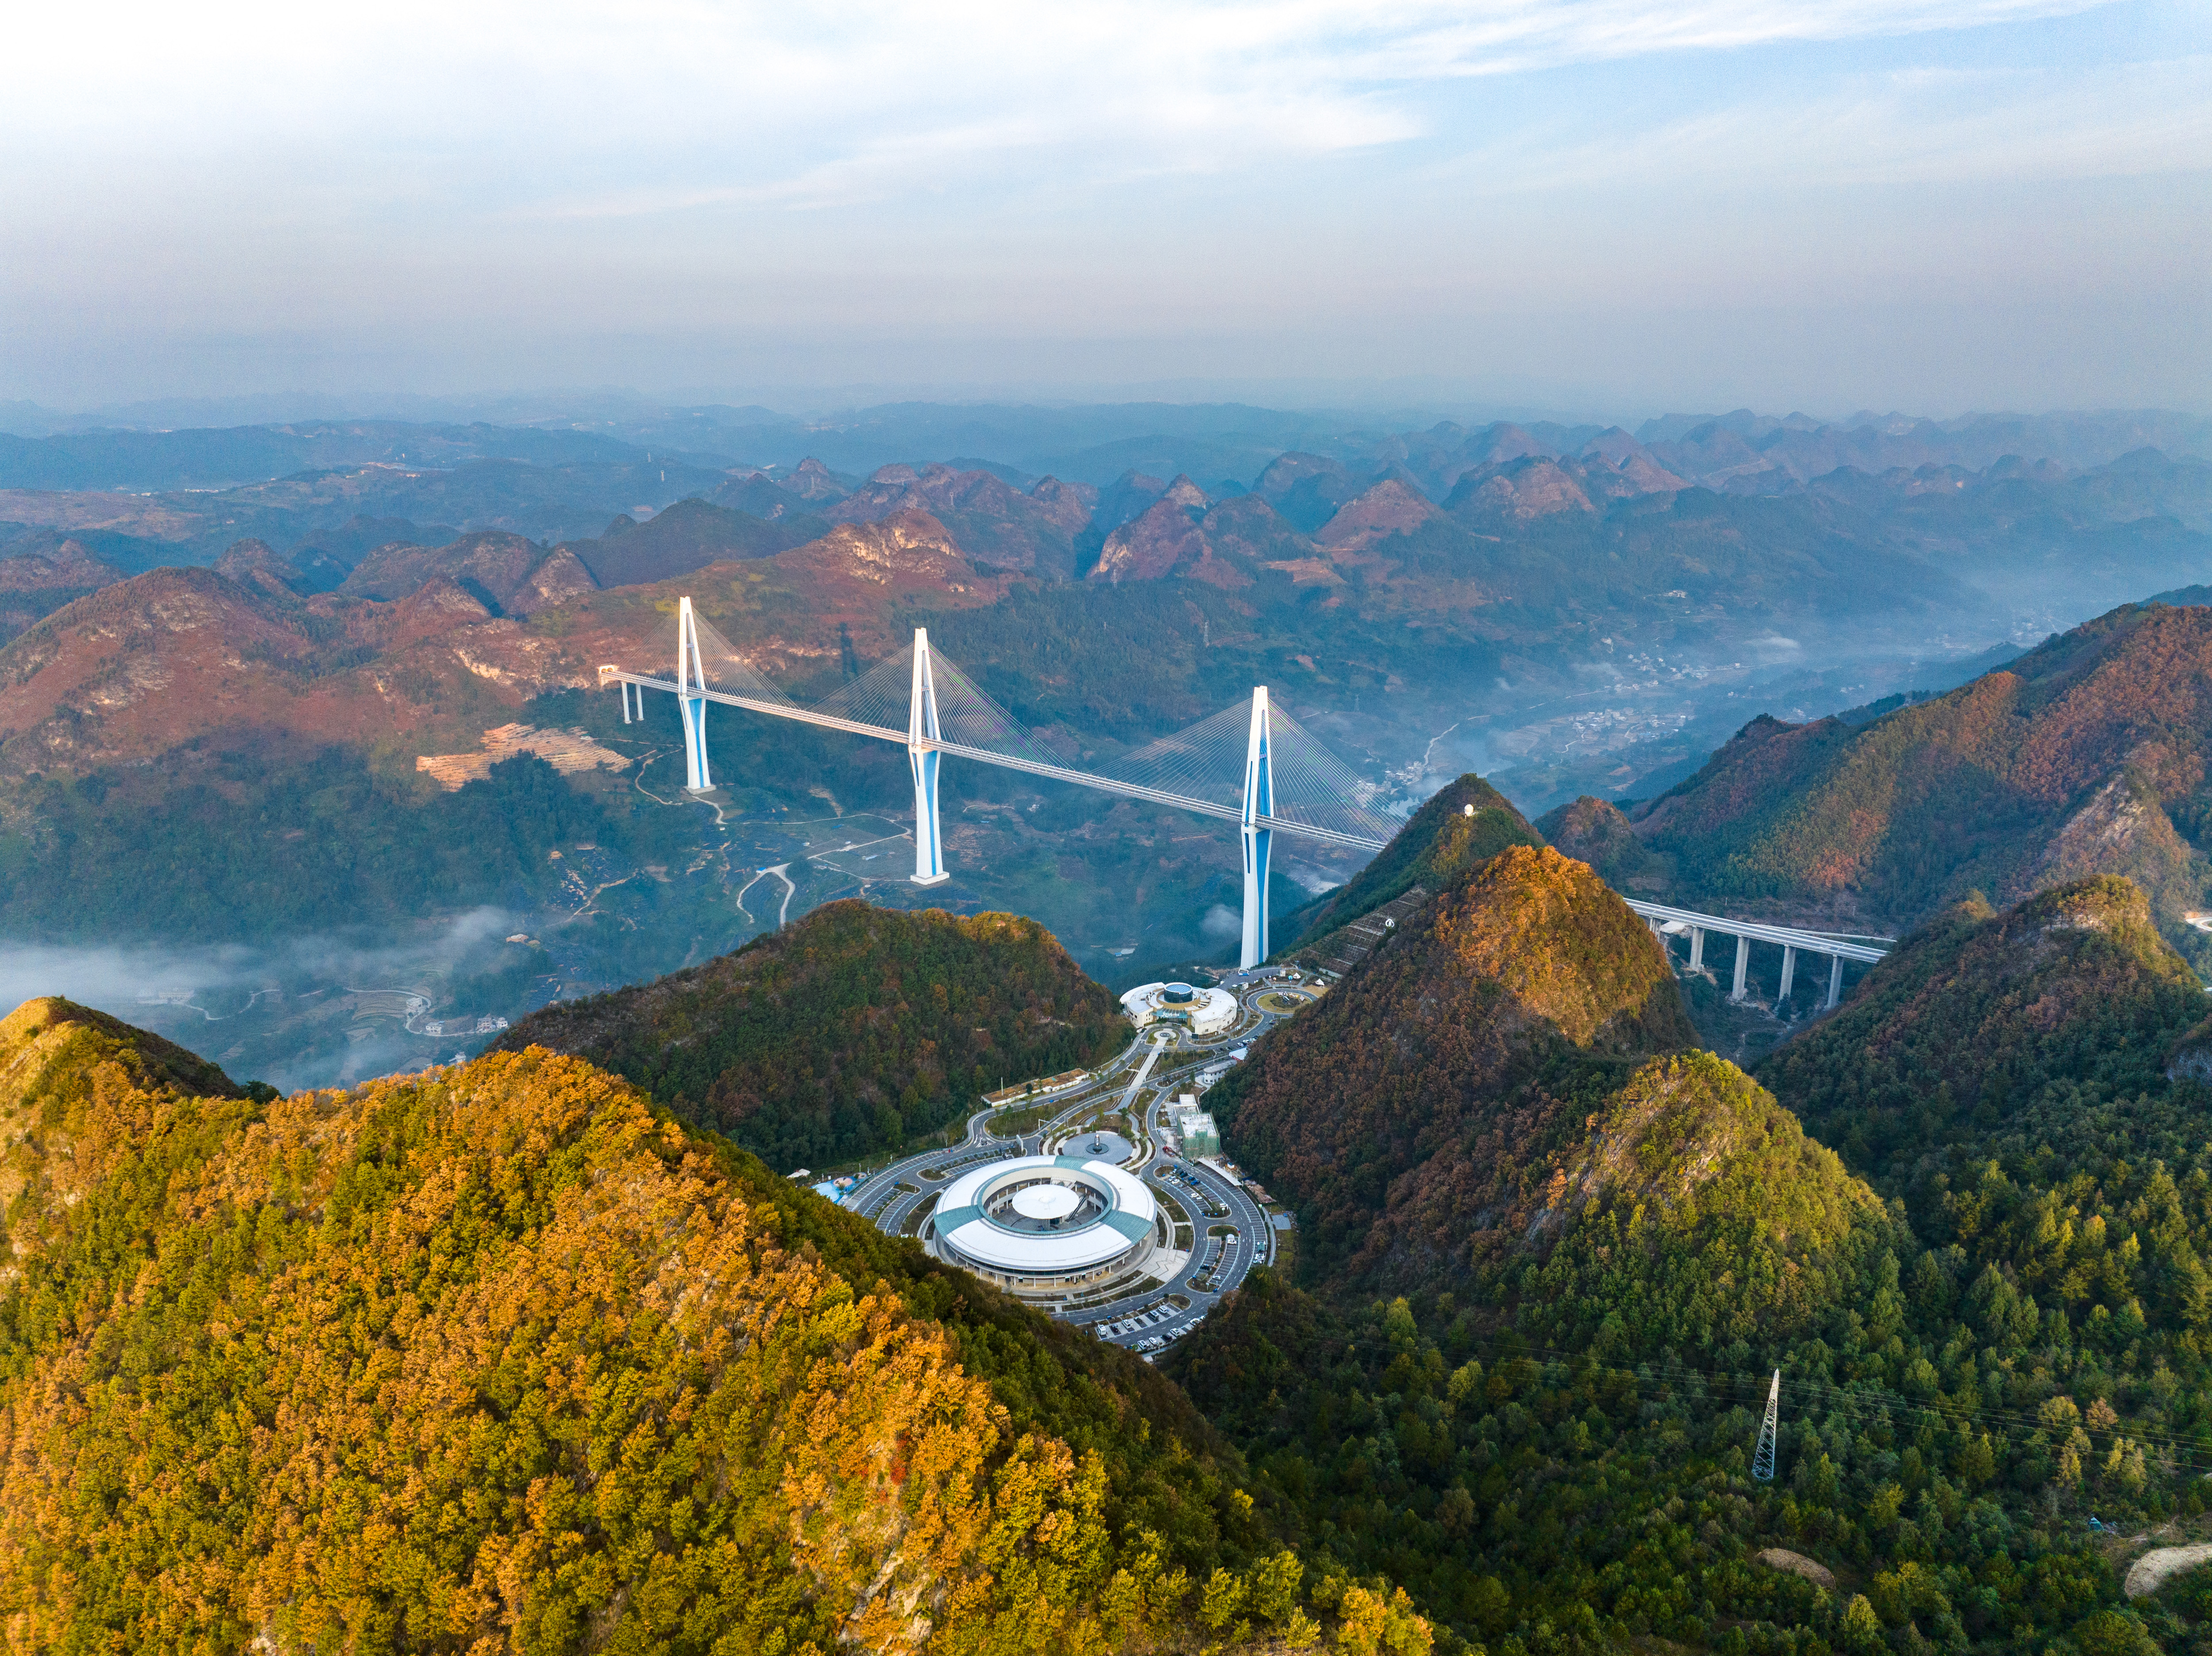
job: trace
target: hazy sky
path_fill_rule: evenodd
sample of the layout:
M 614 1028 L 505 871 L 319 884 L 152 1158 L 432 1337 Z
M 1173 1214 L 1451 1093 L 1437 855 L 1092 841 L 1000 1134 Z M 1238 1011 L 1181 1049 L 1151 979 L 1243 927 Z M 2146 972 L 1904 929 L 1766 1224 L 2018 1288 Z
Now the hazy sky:
M 81 3 L 18 10 L 0 119 L 0 393 L 66 407 L 143 397 L 307 388 L 432 391 L 598 384 L 731 397 L 771 388 L 862 385 L 946 393 L 1345 391 L 1394 380 L 1443 394 L 1644 412 L 1671 408 L 2212 407 L 2212 9 L 2162 0 L 1500 0 L 1427 3 L 781 4 L 117 6 Z

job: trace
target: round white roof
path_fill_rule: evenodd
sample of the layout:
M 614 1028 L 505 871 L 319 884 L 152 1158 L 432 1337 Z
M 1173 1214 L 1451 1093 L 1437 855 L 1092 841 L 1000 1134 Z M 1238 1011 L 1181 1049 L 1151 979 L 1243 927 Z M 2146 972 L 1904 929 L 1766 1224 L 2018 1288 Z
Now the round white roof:
M 1124 992 L 1120 998 L 1126 1014 L 1140 1027 L 1162 1016 L 1188 1021 L 1196 1032 L 1207 1033 L 1230 1026 L 1238 1013 L 1238 1002 L 1231 992 L 1217 987 L 1201 989 L 1178 983 L 1154 983 L 1138 986 Z M 1179 992 L 1181 999 L 1172 998 Z
M 994 1162 L 961 1174 L 940 1196 L 934 1219 L 938 1237 L 967 1259 L 1010 1276 L 1069 1272 L 1108 1264 L 1143 1242 L 1156 1225 L 1158 1209 L 1152 1193 L 1141 1180 L 1111 1162 L 1067 1156 L 1030 1156 Z M 1009 1205 L 1023 1218 L 1043 1222 L 1074 1212 L 1082 1204 L 1074 1186 L 1085 1186 L 1106 1204 L 1086 1222 L 1043 1232 L 1009 1229 L 991 1220 L 983 1207 L 994 1192 L 1008 1185 L 1026 1183 L 1027 1187 L 1014 1192 Z
M 1011 1198 L 1013 1210 L 1025 1218 L 1044 1221 L 1064 1217 L 1074 1212 L 1081 1204 L 1081 1199 L 1074 1191 L 1063 1185 L 1042 1183 L 1024 1187 Z

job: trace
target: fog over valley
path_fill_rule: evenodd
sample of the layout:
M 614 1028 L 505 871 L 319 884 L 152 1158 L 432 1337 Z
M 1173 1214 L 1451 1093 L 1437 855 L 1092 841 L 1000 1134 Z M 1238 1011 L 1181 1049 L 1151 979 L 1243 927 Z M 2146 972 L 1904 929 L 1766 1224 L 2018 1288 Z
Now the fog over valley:
M 0 1611 L 8 1650 L 272 1656 L 2212 1656 L 2212 35 L 2203 0 L 1274 0 L 608 4 L 167 9 L 122 0 L 11 16 L 0 161 Z
M 497 1019 L 707 960 L 833 897 L 1035 915 L 1110 986 L 1218 961 L 1234 949 L 1241 901 L 1235 832 L 1172 810 L 952 759 L 944 771 L 945 886 L 915 887 L 912 785 L 892 748 L 717 707 L 707 724 L 715 792 L 690 794 L 671 697 L 601 688 L 600 664 L 672 675 L 676 604 L 690 598 L 732 670 L 805 704 L 858 695 L 884 672 L 883 723 L 906 723 L 902 657 L 917 625 L 1036 753 L 1088 773 L 1268 688 L 1385 823 L 1466 771 L 1483 774 L 1533 820 L 1582 796 L 1632 803 L 1683 785 L 1753 719 L 1855 723 L 1965 683 L 2121 601 L 2184 591 L 2205 573 L 2212 512 L 2212 422 L 2158 413 L 1820 422 L 1741 412 L 1621 425 L 1302 413 L 1252 408 L 901 406 L 816 420 L 603 398 L 523 425 L 350 419 L 214 428 L 65 428 L 8 440 L 0 463 L 0 610 L 9 631 L 0 733 L 8 787 L 5 913 L 23 984 L 64 958 L 94 1003 L 170 1031 L 221 1017 L 223 1060 L 279 1083 L 334 1083 L 481 1046 Z M 1285 839 L 1268 905 L 1285 914 L 1352 877 L 1361 852 Z M 1174 786 L 1235 804 L 1242 726 L 1207 770 Z

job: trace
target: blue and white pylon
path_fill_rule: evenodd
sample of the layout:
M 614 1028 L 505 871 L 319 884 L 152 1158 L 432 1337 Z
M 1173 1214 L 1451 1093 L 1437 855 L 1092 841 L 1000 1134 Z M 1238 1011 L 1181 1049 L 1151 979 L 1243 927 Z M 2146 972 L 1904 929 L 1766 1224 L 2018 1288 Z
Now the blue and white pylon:
M 1269 952 L 1267 902 L 1272 830 L 1258 825 L 1258 819 L 1273 816 L 1268 691 L 1261 685 L 1254 688 L 1243 796 L 1241 836 L 1243 852 L 1244 892 L 1240 969 L 1249 970 L 1264 961 Z
M 680 599 L 678 656 L 676 675 L 680 719 L 685 740 L 687 790 L 695 793 L 710 791 L 713 786 L 706 745 L 704 716 L 706 685 L 691 599 L 687 596 Z
M 917 628 L 915 636 L 908 749 L 915 791 L 915 869 L 911 880 L 919 886 L 933 886 L 950 879 L 943 865 L 939 808 L 939 779 L 941 753 L 921 743 L 939 740 L 940 733 L 929 645 L 926 628 Z

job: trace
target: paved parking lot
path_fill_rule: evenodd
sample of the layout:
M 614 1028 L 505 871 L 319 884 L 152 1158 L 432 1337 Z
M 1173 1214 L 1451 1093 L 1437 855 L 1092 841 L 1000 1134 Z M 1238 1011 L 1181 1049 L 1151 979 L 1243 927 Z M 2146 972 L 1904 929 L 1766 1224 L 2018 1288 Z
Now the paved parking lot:
M 890 1234 L 902 1234 L 919 1210 L 961 1171 L 987 1162 L 1037 1153 L 1103 1107 L 1121 1104 L 1145 1114 L 1141 1146 L 1115 1132 L 1092 1131 L 1062 1147 L 1071 1154 L 1085 1155 L 1093 1138 L 1107 1144 L 1102 1155 L 1130 1166 L 1142 1152 L 1141 1177 L 1186 1210 L 1194 1225 L 1188 1256 L 1170 1282 L 1150 1282 L 1109 1304 L 1054 1313 L 1108 1340 L 1152 1356 L 1191 1331 L 1256 1265 L 1272 1259 L 1275 1231 L 1262 1208 L 1242 1186 L 1217 1169 L 1166 1152 L 1165 1106 L 1179 1093 L 1195 1089 L 1202 1071 L 1218 1070 L 1285 1016 L 1276 1009 L 1293 998 L 1276 993 L 1277 979 L 1234 974 L 1223 984 L 1237 994 L 1243 1010 L 1233 1028 L 1201 1042 L 1181 1033 L 1158 1051 L 1142 1036 L 1109 1062 L 1035 1132 L 1015 1139 L 997 1139 L 987 1129 L 995 1107 L 971 1115 L 962 1143 L 902 1159 L 870 1176 L 844 1202 Z M 1224 1226 L 1234 1233 L 1216 1237 L 1209 1232 Z

